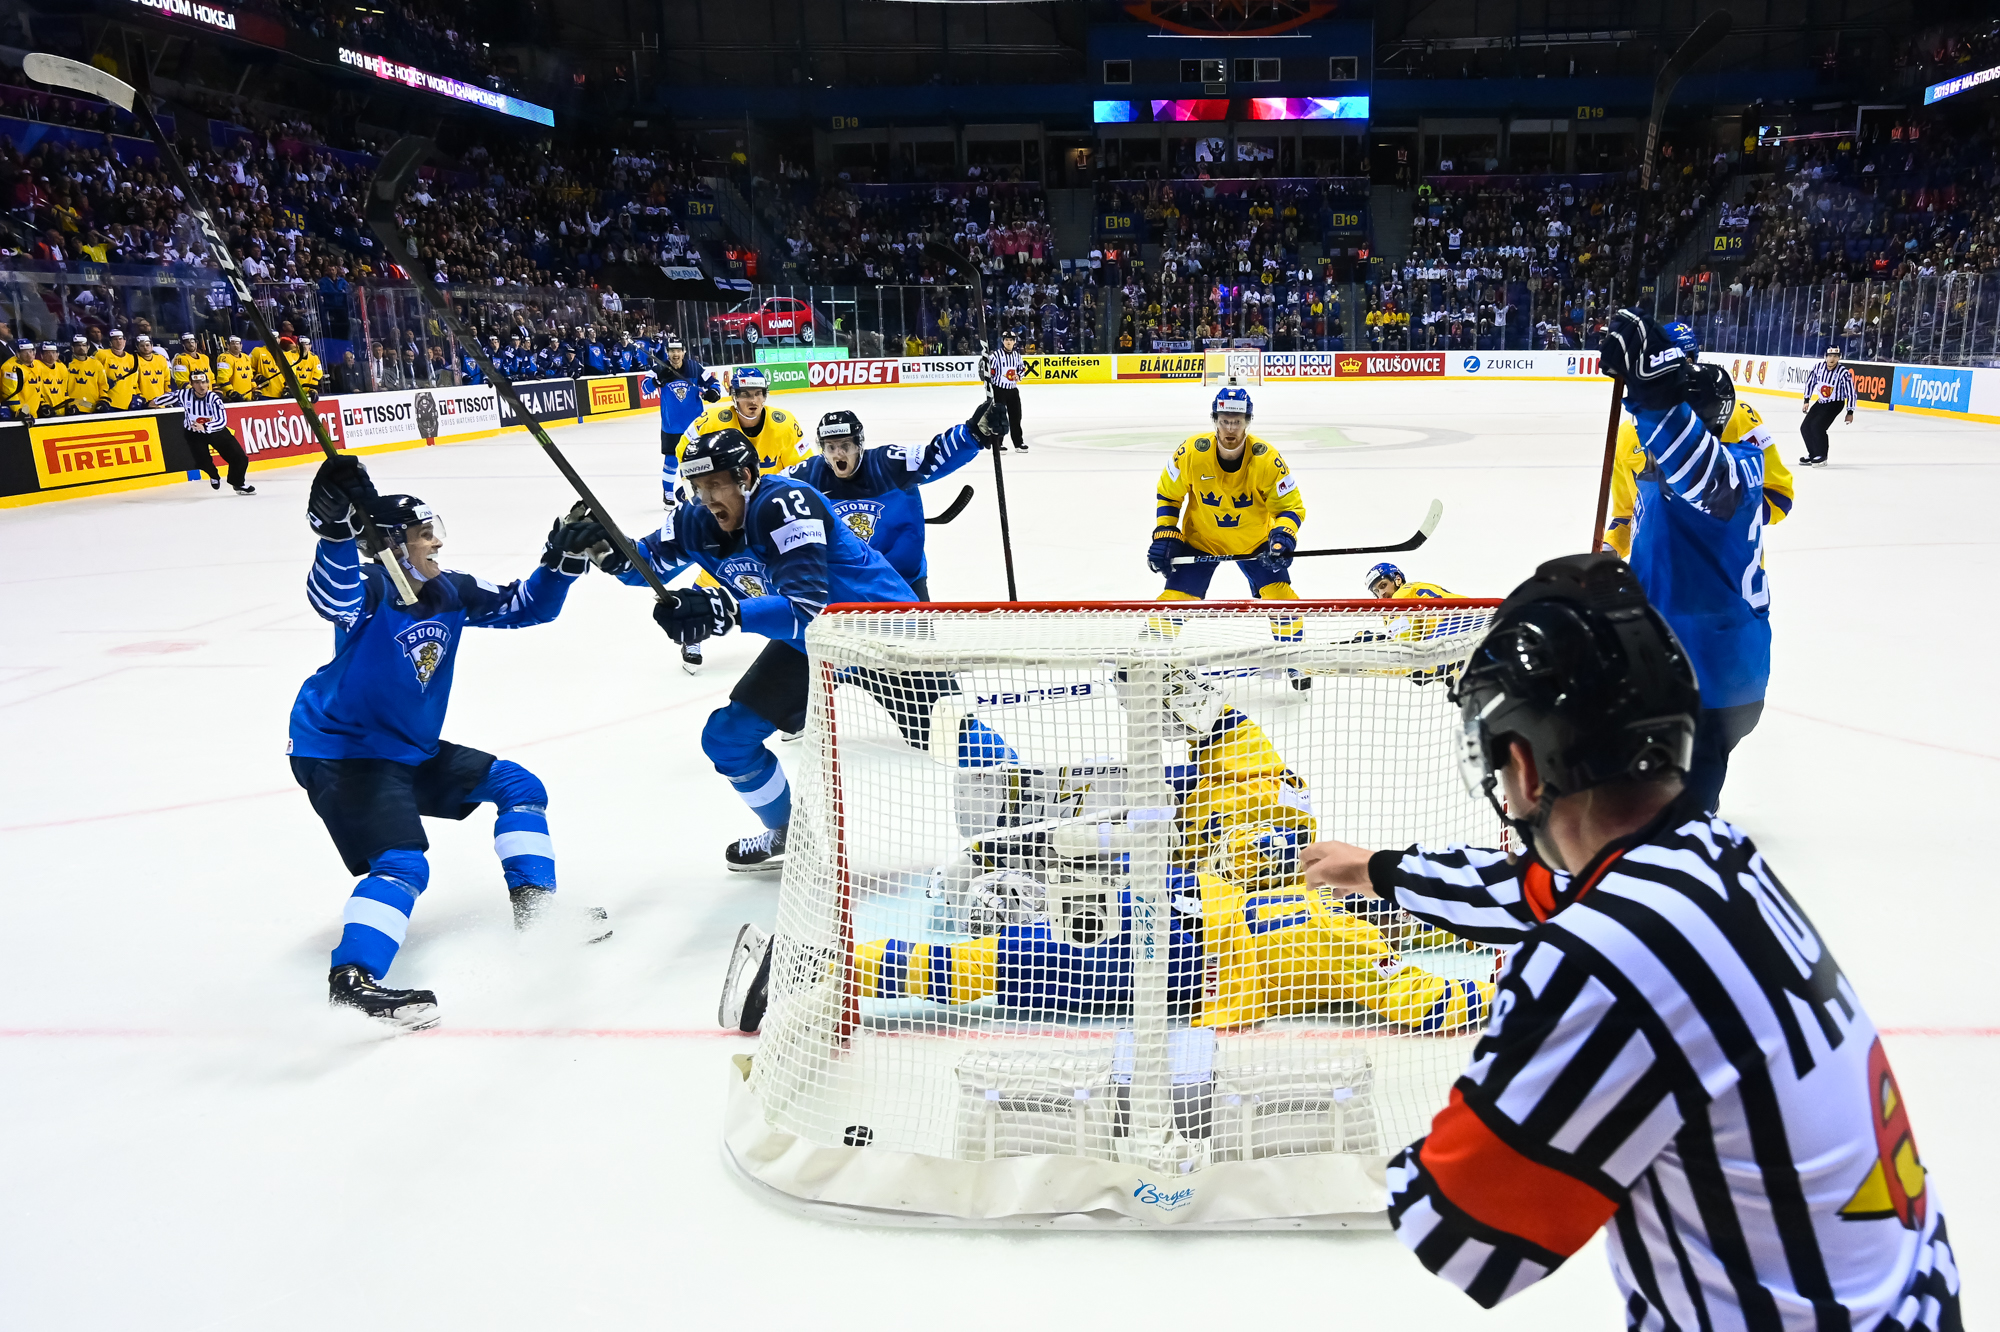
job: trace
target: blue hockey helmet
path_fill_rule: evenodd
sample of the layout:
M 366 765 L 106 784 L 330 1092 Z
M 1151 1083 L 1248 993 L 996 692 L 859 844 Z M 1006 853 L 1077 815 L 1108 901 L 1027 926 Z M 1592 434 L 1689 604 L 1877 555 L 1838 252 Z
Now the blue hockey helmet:
M 1699 358 L 1700 344 L 1698 336 L 1692 327 L 1685 322 L 1676 320 L 1664 324 L 1663 330 L 1671 341 L 1682 350 L 1691 364 Z
M 1240 413 L 1248 420 L 1253 414 L 1253 405 L 1247 391 L 1239 387 L 1226 387 L 1217 394 L 1212 403 L 1211 410 L 1211 418 L 1226 413 L 1235 414 Z
M 745 366 L 735 371 L 731 381 L 732 396 L 752 389 L 768 393 L 769 379 L 764 369 L 758 366 Z
M 1395 579 L 1399 585 L 1407 581 L 1407 577 L 1399 567 L 1392 563 L 1384 562 L 1375 565 L 1368 570 L 1365 576 L 1364 585 L 1371 595 L 1375 594 L 1376 584 L 1385 579 Z

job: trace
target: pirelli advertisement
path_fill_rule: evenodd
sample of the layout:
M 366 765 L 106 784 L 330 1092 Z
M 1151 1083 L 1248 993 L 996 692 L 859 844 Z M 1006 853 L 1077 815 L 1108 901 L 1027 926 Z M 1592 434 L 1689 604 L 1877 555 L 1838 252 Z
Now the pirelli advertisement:
M 144 412 L 71 417 L 34 425 L 11 423 L 0 427 L 0 496 L 23 495 L 184 472 L 193 466 L 178 414 Z

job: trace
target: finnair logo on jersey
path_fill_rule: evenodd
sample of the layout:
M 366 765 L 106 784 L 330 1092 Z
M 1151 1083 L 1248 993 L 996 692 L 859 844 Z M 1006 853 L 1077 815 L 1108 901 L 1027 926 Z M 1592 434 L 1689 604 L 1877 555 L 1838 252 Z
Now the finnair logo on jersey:
M 396 639 L 402 646 L 421 687 L 426 689 L 444 661 L 450 639 L 449 629 L 439 621 L 426 620 L 409 626 L 396 634 Z
M 795 519 L 774 530 L 770 536 L 779 553 L 784 553 L 804 544 L 825 544 L 827 539 L 824 523 L 817 519 Z

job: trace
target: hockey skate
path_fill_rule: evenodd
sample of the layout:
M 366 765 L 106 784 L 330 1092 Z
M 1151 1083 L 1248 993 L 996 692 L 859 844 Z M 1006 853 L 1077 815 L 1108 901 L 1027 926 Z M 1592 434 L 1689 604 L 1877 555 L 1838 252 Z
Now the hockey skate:
M 698 643 L 682 645 L 680 652 L 682 668 L 687 675 L 698 675 L 702 669 L 704 660 L 703 646 Z
M 724 852 L 728 870 L 738 872 L 775 872 L 784 868 L 787 828 L 768 829 L 754 836 L 743 838 L 729 844 Z
M 722 1028 L 749 1033 L 758 1032 L 766 1006 L 771 965 L 772 937 L 753 924 L 744 924 L 736 937 L 718 1006 L 718 1023 Z
M 608 921 L 608 913 L 603 907 L 583 907 L 570 904 L 554 890 L 529 886 L 508 890 L 516 932 L 557 937 L 574 933 L 578 943 L 592 944 L 611 937 L 613 930 Z
M 435 1026 L 440 1019 L 435 993 L 428 990 L 398 990 L 380 986 L 372 975 L 358 964 L 348 964 L 333 969 L 329 975 L 330 1005 L 355 1009 L 369 1016 L 407 1030 L 415 1031 Z

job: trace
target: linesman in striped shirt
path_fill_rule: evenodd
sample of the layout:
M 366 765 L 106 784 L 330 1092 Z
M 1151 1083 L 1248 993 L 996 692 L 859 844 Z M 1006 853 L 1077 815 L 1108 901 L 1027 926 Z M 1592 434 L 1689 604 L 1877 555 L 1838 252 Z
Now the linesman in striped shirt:
M 247 454 L 228 426 L 224 400 L 210 386 L 208 371 L 192 367 L 185 387 L 173 390 L 162 396 L 159 406 L 182 409 L 184 430 L 198 467 L 208 476 L 212 488 L 219 490 L 222 483 L 211 454 L 211 449 L 222 456 L 228 468 L 227 480 L 237 495 L 255 494 L 255 488 L 246 482 Z
M 1808 377 L 1802 396 L 1802 412 L 1805 418 L 1801 430 L 1807 452 L 1800 460 L 1802 466 L 1822 466 L 1828 461 L 1828 428 L 1845 407 L 1845 424 L 1853 424 L 1856 394 L 1851 370 L 1841 363 L 1841 349 L 1835 345 L 1827 347 L 1822 365 L 1814 367 Z
M 1329 841 L 1307 848 L 1307 882 L 1377 895 L 1452 934 L 1510 948 L 1488 1026 L 1429 1133 L 1388 1165 L 1389 1218 L 1425 1266 L 1488 1308 L 1541 1279 L 1603 1229 L 1631 1329 L 1961 1330 L 1960 1269 L 1920 1157 L 1908 1107 L 1874 1026 L 1824 942 L 1749 837 L 1682 794 L 1700 702 L 1688 658 L 1623 561 L 1602 553 L 1549 561 L 1504 602 L 1453 692 L 1463 718 L 1465 778 L 1527 847 L 1526 856 L 1464 846 L 1373 851 Z

